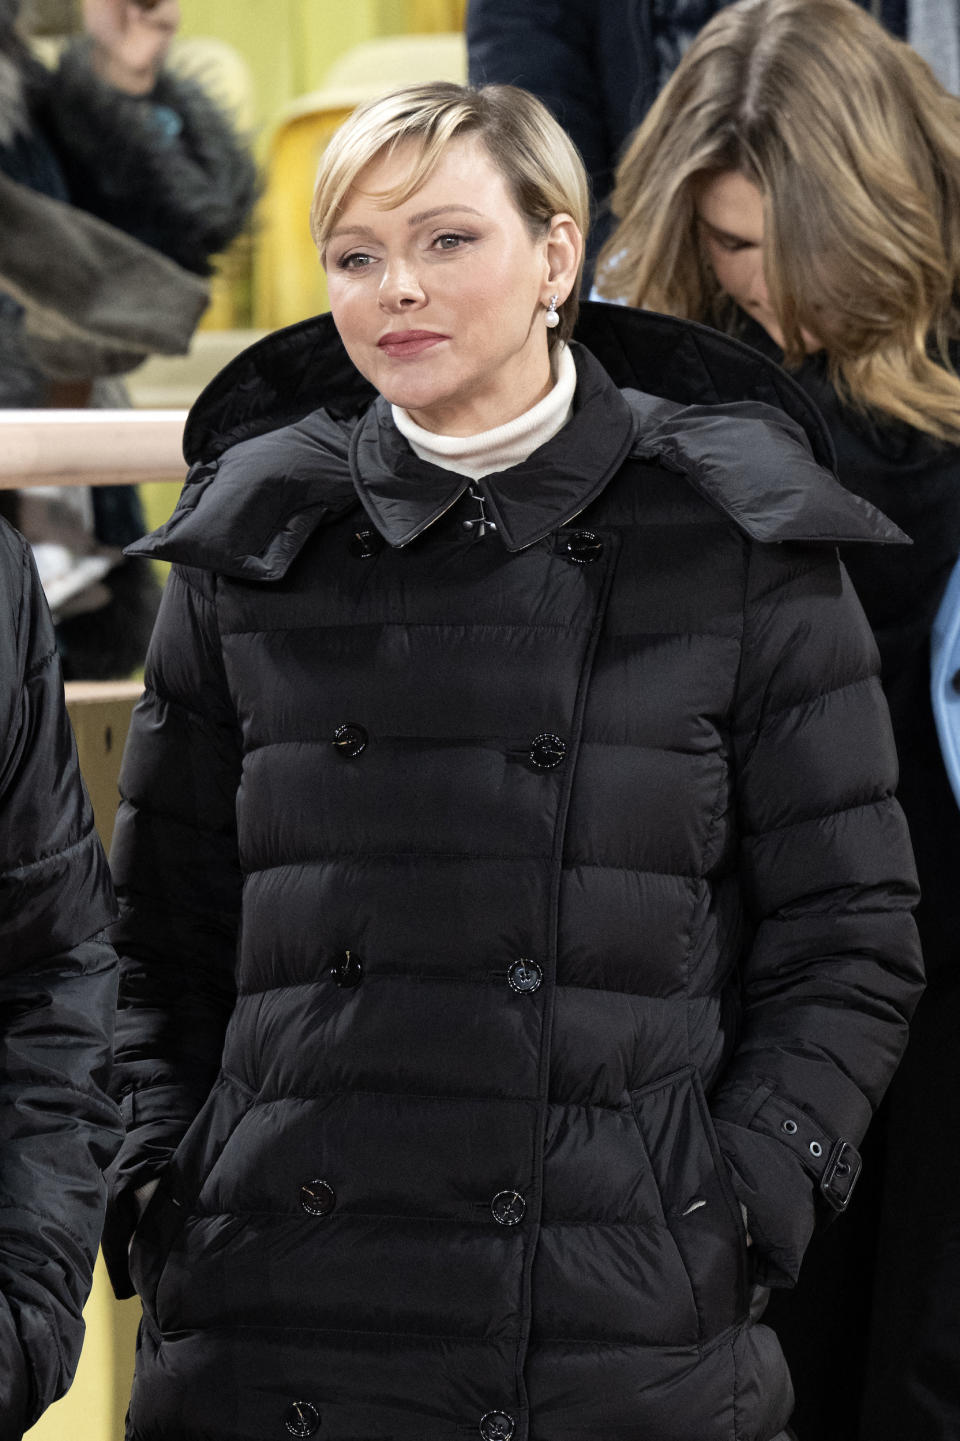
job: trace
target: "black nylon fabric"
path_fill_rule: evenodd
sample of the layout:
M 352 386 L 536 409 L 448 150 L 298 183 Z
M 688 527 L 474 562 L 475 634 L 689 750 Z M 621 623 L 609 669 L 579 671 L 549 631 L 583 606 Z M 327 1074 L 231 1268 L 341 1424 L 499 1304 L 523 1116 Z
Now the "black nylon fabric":
M 281 415 L 281 427 L 215 382 L 189 433 L 210 437 L 211 404 L 250 437 L 227 453 L 203 445 L 178 514 L 139 550 L 175 560 L 124 765 L 113 860 L 124 912 L 115 934 L 124 965 L 117 1069 L 129 1123 L 104 1247 L 123 1291 L 134 1187 L 161 1178 L 134 1238 L 129 1270 L 145 1308 L 128 1432 L 131 1441 L 246 1441 L 295 1433 L 351 1441 L 544 1441 L 651 1436 L 660 1441 L 771 1441 L 790 1418 L 791 1386 L 774 1334 L 749 1316 L 753 1282 L 790 1283 L 816 1219 L 816 1187 L 836 1140 L 858 1141 L 898 1058 L 920 981 L 910 847 L 893 792 L 896 769 L 869 632 L 836 555 L 816 497 L 861 538 L 897 540 L 896 529 L 820 471 L 796 422 L 754 404 L 744 422 L 716 407 L 707 439 L 682 406 L 622 393 L 585 351 L 558 485 L 547 452 L 479 484 L 505 529 L 478 539 L 458 476 L 440 477 L 405 454 L 410 496 L 395 484 L 403 448 L 381 407 L 360 419 Z M 282 366 L 322 353 L 326 321 L 277 337 Z M 806 500 L 777 510 L 764 487 L 772 464 Z M 739 1203 L 747 1203 L 754 1246 L 748 1250 Z M 269 346 L 244 363 L 268 371 Z
M 0 1435 L 13 1441 L 70 1385 L 85 1332 L 81 1314 L 89 1290 L 103 1219 L 105 1188 L 102 1171 L 120 1145 L 118 1110 L 106 1095 L 117 987 L 116 958 L 103 933 L 117 913 L 109 876 L 78 767 L 76 749 L 66 710 L 52 625 L 29 548 L 21 536 L 0 520 Z

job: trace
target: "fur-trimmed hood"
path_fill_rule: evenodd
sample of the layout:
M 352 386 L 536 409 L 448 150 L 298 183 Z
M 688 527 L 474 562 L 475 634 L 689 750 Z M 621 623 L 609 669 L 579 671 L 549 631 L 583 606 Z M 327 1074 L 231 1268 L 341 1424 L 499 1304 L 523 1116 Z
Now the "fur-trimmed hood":
M 56 149 L 73 202 L 166 255 L 187 270 L 208 276 L 212 258 L 227 247 L 249 220 L 259 190 L 256 170 L 248 144 L 235 132 L 230 118 L 197 84 L 168 70 L 162 71 L 152 94 L 146 97 L 132 97 L 102 82 L 91 67 L 89 41 L 81 40 L 67 47 L 48 87 L 39 118 Z

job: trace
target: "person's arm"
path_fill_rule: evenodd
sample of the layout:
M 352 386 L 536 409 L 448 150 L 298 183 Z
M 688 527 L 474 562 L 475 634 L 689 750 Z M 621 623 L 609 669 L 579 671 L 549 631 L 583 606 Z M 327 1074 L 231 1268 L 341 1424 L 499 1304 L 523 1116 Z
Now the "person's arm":
M 919 946 L 911 911 L 917 897 L 911 848 L 904 818 L 894 797 L 898 767 L 872 639 L 849 579 L 834 553 L 792 546 L 755 546 L 750 568 L 734 739 L 741 844 L 740 875 L 754 934 L 742 968 L 743 1020 L 737 1048 L 709 1102 L 738 1197 L 747 1210 L 758 1281 L 776 1286 L 793 1283 L 816 1219 L 843 1207 L 860 1164 L 855 1150 L 904 1050 L 910 1014 L 923 986 Z
M 90 1288 L 105 1202 L 103 1171 L 120 1141 L 120 1115 L 105 1093 L 112 1040 L 117 981 L 115 956 L 104 934 L 116 911 L 108 873 L 80 776 L 75 746 L 66 711 L 52 626 L 27 545 L 0 522 L 0 1054 L 0 1435 L 12 1441 L 70 1384 L 83 1338 L 82 1309 Z
M 103 1251 L 119 1295 L 131 1293 L 127 1264 L 127 1246 L 138 1217 L 135 1193 L 160 1175 L 208 1095 L 220 1065 L 225 1031 L 235 1000 L 234 970 L 241 890 L 235 811 L 241 759 L 240 731 L 227 692 L 216 617 L 215 582 L 209 575 L 174 568 L 168 581 L 147 660 L 145 693 L 135 710 L 121 771 L 121 804 L 110 855 L 122 913 L 112 935 L 122 963 L 114 1081 L 127 1126 L 127 1137 L 110 1175 L 110 1203 Z
M 211 259 L 226 248 L 248 223 L 257 194 L 256 169 L 248 146 L 238 137 L 228 116 L 198 85 L 165 67 L 164 61 L 179 20 L 177 0 L 162 0 L 150 7 L 132 0 L 85 0 L 86 37 L 66 50 L 45 101 L 42 119 L 64 174 L 72 203 L 158 250 L 188 271 L 209 275 Z

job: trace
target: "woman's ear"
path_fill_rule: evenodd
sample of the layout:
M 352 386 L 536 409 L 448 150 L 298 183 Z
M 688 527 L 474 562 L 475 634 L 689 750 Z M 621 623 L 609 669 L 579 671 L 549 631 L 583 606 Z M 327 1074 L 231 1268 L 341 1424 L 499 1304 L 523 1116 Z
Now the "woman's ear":
M 566 213 L 559 213 L 551 218 L 546 241 L 546 256 L 548 271 L 544 304 L 548 303 L 551 295 L 555 293 L 561 306 L 573 288 L 578 272 L 583 252 L 584 244 L 582 233 L 572 216 Z

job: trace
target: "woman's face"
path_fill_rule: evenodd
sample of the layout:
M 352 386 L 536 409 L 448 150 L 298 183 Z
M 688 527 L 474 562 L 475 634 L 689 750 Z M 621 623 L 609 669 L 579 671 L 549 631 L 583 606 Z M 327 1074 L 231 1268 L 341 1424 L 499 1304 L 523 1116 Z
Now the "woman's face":
M 783 346 L 783 334 L 771 304 L 764 273 L 764 195 L 757 186 L 738 171 L 726 171 L 706 178 L 696 191 L 695 202 L 701 236 L 707 257 L 720 288 L 761 325 L 778 345 Z M 800 333 L 808 352 L 818 349 L 821 343 L 806 330 Z
M 407 410 L 418 424 L 439 434 L 470 435 L 506 423 L 534 405 L 551 387 L 545 308 L 554 292 L 562 303 L 573 284 L 579 260 L 580 234 L 570 216 L 555 216 L 544 236 L 534 238 L 482 143 L 470 136 L 452 141 L 432 175 L 410 198 L 388 210 L 379 197 L 401 185 L 419 154 L 411 141 L 367 165 L 349 194 L 323 255 L 332 313 L 344 344 L 357 369 L 391 402 Z

